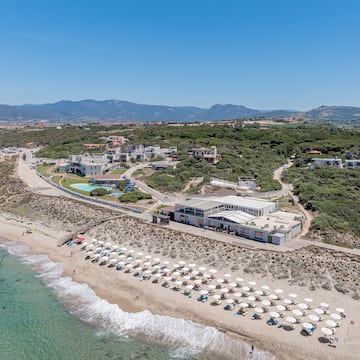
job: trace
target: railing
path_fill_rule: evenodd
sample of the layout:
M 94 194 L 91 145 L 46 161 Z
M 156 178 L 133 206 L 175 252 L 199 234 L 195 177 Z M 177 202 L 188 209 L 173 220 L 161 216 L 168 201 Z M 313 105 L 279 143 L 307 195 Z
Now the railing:
M 55 183 L 41 174 L 37 171 L 36 172 L 37 175 L 48 183 L 56 188 L 69 194 L 83 199 L 89 201 L 91 201 L 95 203 L 99 203 L 105 205 L 115 207 L 123 210 L 130 211 L 137 213 L 143 213 L 143 211 L 139 209 L 133 208 L 118 204 L 110 202 L 103 200 L 92 198 L 88 196 L 77 193 L 61 186 Z

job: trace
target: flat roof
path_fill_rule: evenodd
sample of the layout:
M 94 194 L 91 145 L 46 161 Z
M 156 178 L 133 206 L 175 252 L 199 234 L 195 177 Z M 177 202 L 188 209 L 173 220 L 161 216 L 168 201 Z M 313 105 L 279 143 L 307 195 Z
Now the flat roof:
M 250 221 L 256 217 L 252 215 L 241 211 L 222 211 L 220 212 L 212 215 L 207 218 L 225 218 L 231 221 L 236 223 L 241 224 L 245 222 Z
M 244 197 L 232 195 L 227 196 L 215 198 L 211 198 L 209 199 L 217 201 L 219 202 L 237 206 L 252 208 L 258 209 L 262 209 L 269 206 L 275 205 L 275 203 L 269 201 L 258 199 L 259 198 Z
M 206 210 L 211 209 L 217 207 L 221 205 L 221 203 L 217 201 L 214 201 L 206 199 L 195 198 L 193 199 L 187 200 L 183 202 L 178 203 L 177 205 L 184 207 L 188 207 L 195 208 L 203 210 Z
M 120 180 L 122 175 L 120 174 L 106 174 L 104 175 L 98 175 L 94 176 L 95 180 Z

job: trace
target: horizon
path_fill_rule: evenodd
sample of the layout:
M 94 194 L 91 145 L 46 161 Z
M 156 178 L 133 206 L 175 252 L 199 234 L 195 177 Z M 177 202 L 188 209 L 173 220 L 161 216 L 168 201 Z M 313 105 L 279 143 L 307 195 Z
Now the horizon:
M 52 103 L 67 99 L 74 101 L 85 99 L 120 99 L 141 104 L 173 104 L 171 106 L 192 106 L 207 108 L 214 104 L 241 104 L 252 109 L 293 109 L 304 111 L 318 107 L 322 104 L 341 104 L 332 106 L 354 106 L 360 97 L 360 86 L 357 80 L 360 76 L 360 49 L 356 46 L 360 33 L 360 25 L 357 18 L 360 8 L 360 2 L 353 0 L 343 2 L 332 0 L 289 2 L 285 0 L 241 2 L 229 0 L 225 4 L 217 0 L 175 1 L 170 4 L 166 0 L 109 1 L 102 3 L 80 0 L 74 3 L 68 0 L 49 5 L 46 0 L 35 0 L 30 3 L 24 0 L 3 0 L 0 5 L 0 47 L 5 50 L 0 60 L 0 75 L 3 85 L 0 89 L 0 103 L 11 105 Z

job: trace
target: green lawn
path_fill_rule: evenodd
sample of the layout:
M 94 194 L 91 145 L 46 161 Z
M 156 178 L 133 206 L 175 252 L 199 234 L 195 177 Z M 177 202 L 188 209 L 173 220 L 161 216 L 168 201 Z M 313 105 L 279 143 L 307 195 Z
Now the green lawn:
M 43 164 L 39 164 L 37 167 L 37 171 L 42 175 L 46 177 L 47 177 L 51 176 L 47 173 L 47 171 L 52 165 Z
M 120 168 L 122 169 L 117 169 L 110 172 L 110 174 L 122 174 L 127 170 L 124 168 Z
M 85 191 L 79 190 L 70 186 L 73 184 L 80 183 L 89 183 L 89 179 L 85 179 L 80 177 L 76 178 L 63 178 L 63 181 L 62 179 L 61 184 L 63 187 L 80 194 L 89 196 L 90 194 L 90 193 Z

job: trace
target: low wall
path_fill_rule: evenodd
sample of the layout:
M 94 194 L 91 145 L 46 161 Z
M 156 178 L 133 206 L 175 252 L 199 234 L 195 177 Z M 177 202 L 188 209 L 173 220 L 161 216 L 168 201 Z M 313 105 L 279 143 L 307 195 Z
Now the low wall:
M 41 178 L 51 185 L 69 194 L 80 198 L 88 201 L 92 201 L 92 202 L 101 204 L 118 208 L 123 210 L 130 211 L 137 213 L 143 213 L 143 211 L 139 209 L 133 208 L 118 204 L 95 198 L 94 198 L 77 193 L 61 186 L 53 182 L 49 179 L 44 176 L 37 171 L 36 170 L 36 174 Z

